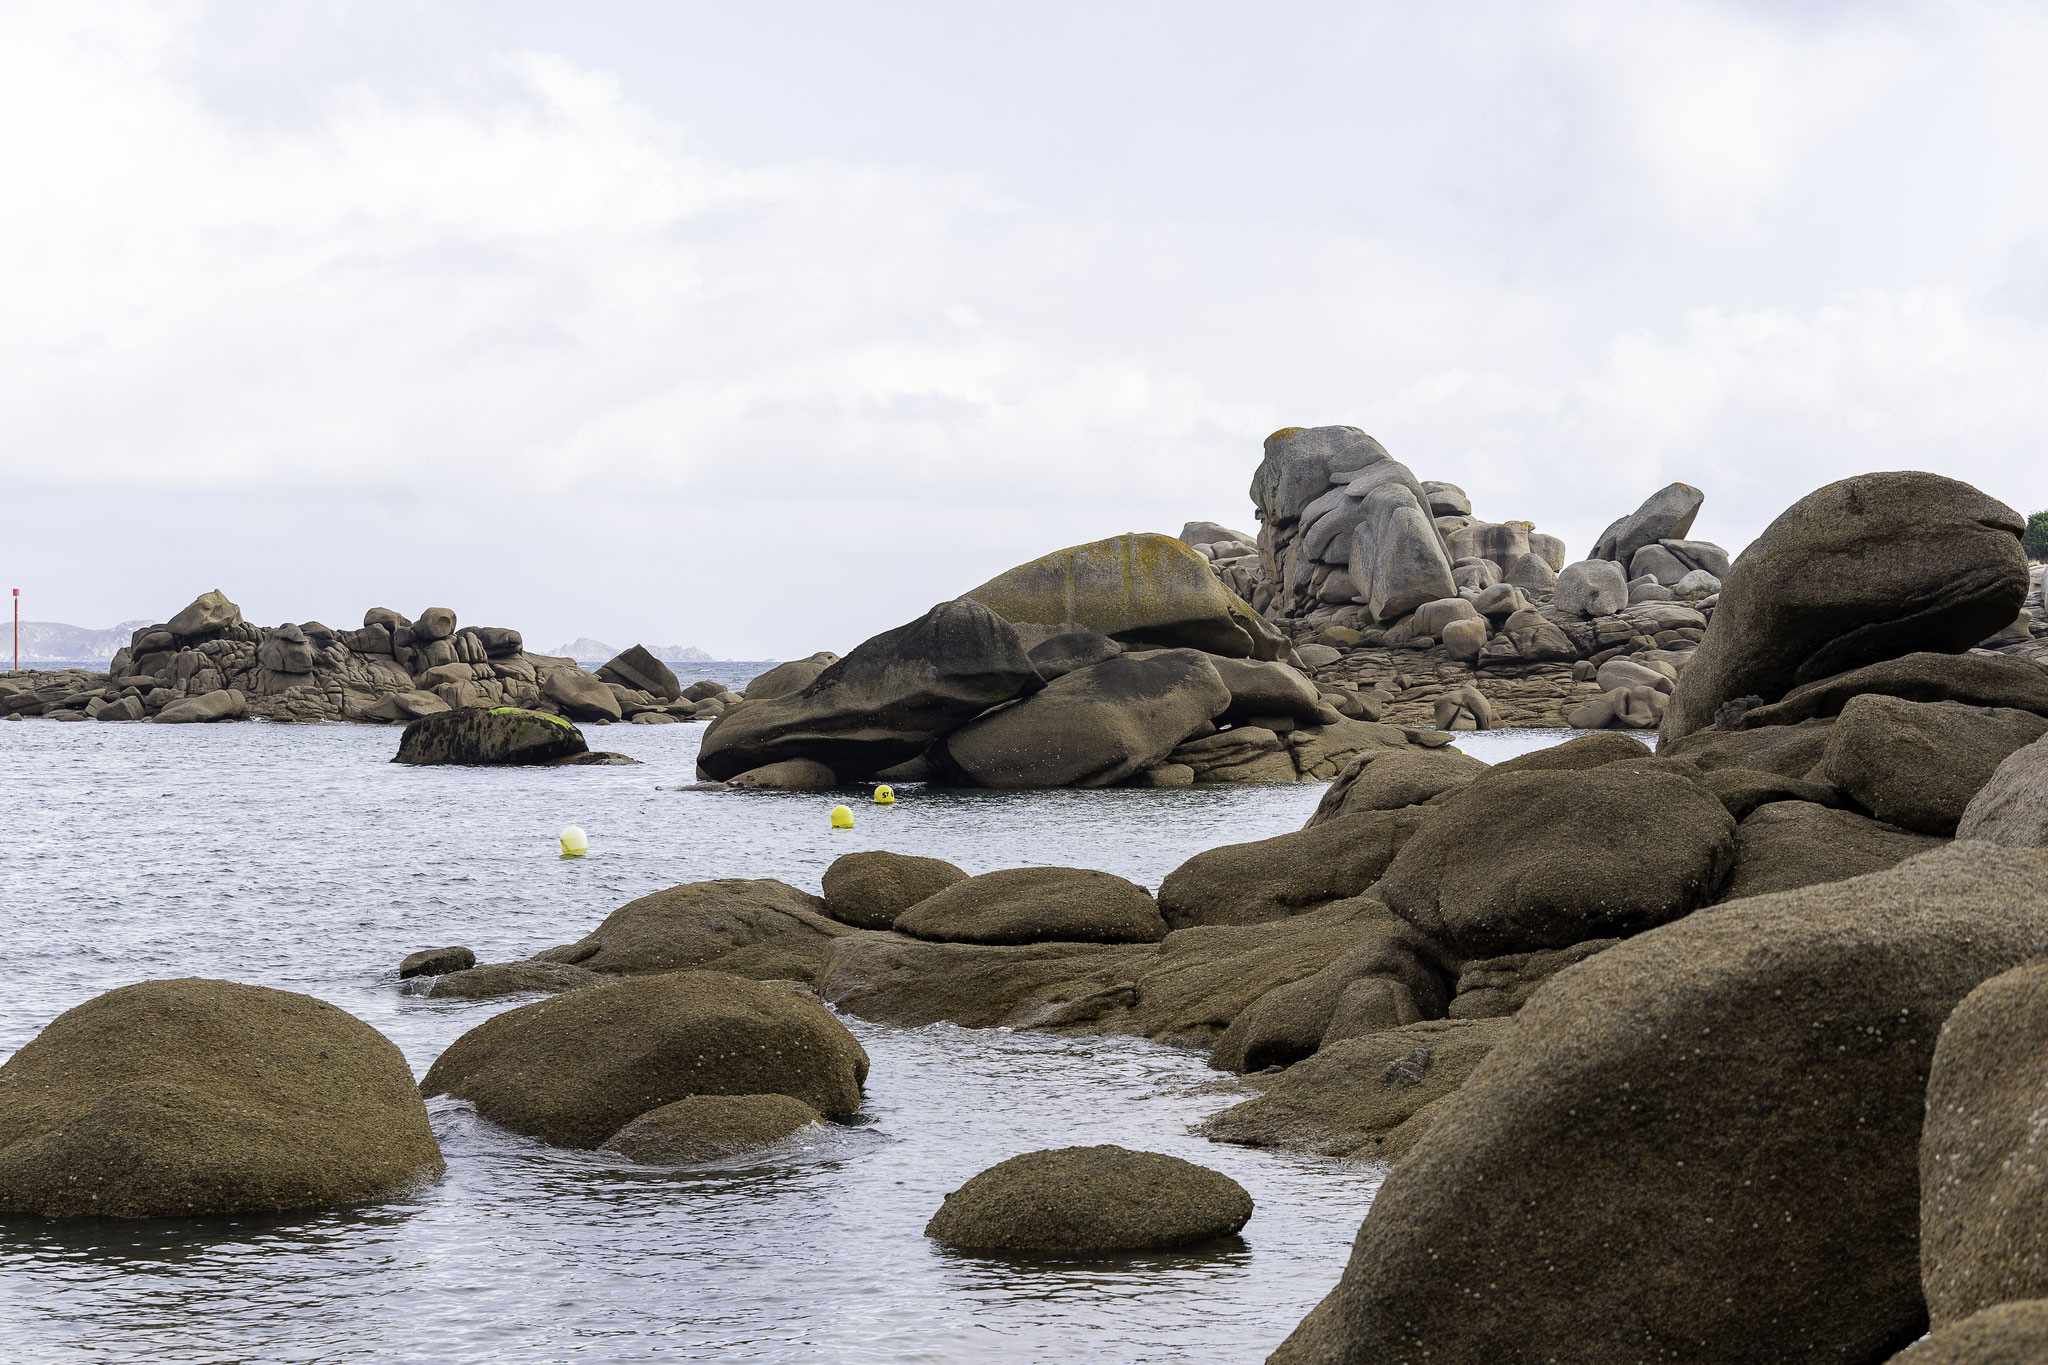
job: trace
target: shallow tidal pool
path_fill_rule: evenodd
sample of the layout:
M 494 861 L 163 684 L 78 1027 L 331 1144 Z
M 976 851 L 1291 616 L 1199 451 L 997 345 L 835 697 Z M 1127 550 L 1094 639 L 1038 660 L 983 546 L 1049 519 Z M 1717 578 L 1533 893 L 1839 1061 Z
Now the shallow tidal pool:
M 1230 1101 L 1201 1056 L 1137 1040 L 1055 1038 L 948 1026 L 895 1031 L 848 1019 L 874 1061 L 860 1118 L 723 1165 L 666 1171 L 548 1147 L 483 1122 L 462 1102 L 429 1103 L 450 1170 L 443 1182 L 374 1208 L 294 1217 L 65 1223 L 0 1218 L 0 1357 L 9 1360 L 765 1361 L 1261 1360 L 1336 1280 L 1381 1174 L 1379 1167 L 1217 1146 L 1189 1136 L 1188 1125 Z M 22 722 L 0 726 L 0 928 L 15 960 L 0 1006 L 0 1058 L 11 1054 L 63 1010 L 116 985 L 165 976 L 217 977 L 315 994 L 363 1018 L 398 1043 L 418 1075 L 457 1036 L 513 1001 L 437 1002 L 400 992 L 395 964 L 409 950 L 460 943 L 499 961 L 579 937 L 618 904 L 666 885 L 716 877 L 779 877 L 813 892 L 832 858 L 865 847 L 944 857 L 973 873 L 1029 863 L 1099 867 L 1151 886 L 1195 851 L 1298 829 L 1320 798 L 1321 786 L 964 794 L 906 788 L 893 809 L 857 804 L 855 830 L 830 832 L 826 812 L 847 795 L 689 791 L 701 725 L 592 728 L 591 743 L 642 759 L 640 767 L 527 770 L 414 769 L 389 764 L 397 730 L 335 725 L 148 726 Z M 977 1171 L 1026 1149 L 1102 1142 L 1169 1152 L 1226 1171 L 1258 1204 L 1240 1241 L 1190 1252 L 1088 1263 L 1007 1261 L 946 1252 L 921 1236 L 943 1196 Z M 1560 740 L 1560 731 L 1461 736 L 1459 746 L 1490 762 Z M 590 857 L 558 859 L 555 834 L 570 823 L 588 831 Z

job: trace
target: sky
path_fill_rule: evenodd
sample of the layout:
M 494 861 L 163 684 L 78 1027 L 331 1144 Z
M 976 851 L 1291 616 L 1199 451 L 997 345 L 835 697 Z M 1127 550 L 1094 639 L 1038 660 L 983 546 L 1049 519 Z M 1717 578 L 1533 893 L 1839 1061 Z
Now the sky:
M 2048 80 L 2048 8 L 2004 3 L 1116 4 L 343 3 L 101 4 L 0 8 L 0 571 L 30 618 L 92 626 L 167 616 L 218 586 L 253 620 L 357 625 L 365 608 L 451 606 L 466 624 L 514 626 L 537 648 L 582 635 L 766 659 L 845 649 L 1021 562 L 1077 542 L 1207 518 L 1255 532 L 1247 490 L 1266 432 L 1287 425 L 1356 424 L 1422 477 L 1459 483 L 1483 518 L 1530 520 L 1583 555 L 1603 526 L 1673 479 L 1707 492 L 1694 534 L 1738 550 L 1799 495 L 1865 470 L 1922 468 L 1966 479 L 2025 512 L 2048 505 Z

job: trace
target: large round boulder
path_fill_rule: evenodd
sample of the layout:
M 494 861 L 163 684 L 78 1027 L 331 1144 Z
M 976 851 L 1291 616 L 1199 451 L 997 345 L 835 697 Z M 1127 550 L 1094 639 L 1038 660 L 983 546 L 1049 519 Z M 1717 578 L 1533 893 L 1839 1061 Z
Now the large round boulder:
M 809 980 L 828 941 L 851 932 L 848 926 L 824 914 L 825 902 L 775 879 L 734 879 L 682 884 L 641 897 L 615 910 L 584 939 L 536 954 L 537 961 L 573 965 L 602 974 L 627 975 L 710 967 L 750 976 L 782 976 Z M 779 970 L 764 972 L 735 959 L 741 955 Z
M 1271 660 L 1284 655 L 1288 640 L 1224 585 L 1203 556 L 1177 538 L 1153 533 L 1133 533 L 1063 549 L 1016 567 L 963 595 L 963 600 L 982 604 L 1011 623 L 1099 633 L 1122 643 L 1195 648 L 1212 654 Z
M 2048 1173 L 2041 1156 L 2044 1098 L 2048 1091 L 2048 960 L 2037 960 L 1985 981 L 1969 994 L 1942 1025 L 1928 1078 L 1926 1120 L 1920 1143 L 1920 1256 L 1922 1283 L 1932 1323 L 1939 1328 L 2004 1300 L 2048 1298 Z
M 1339 772 L 1320 800 L 1305 828 L 1314 828 L 1326 822 L 1365 812 L 1397 810 L 1430 802 L 1441 795 L 1462 788 L 1488 771 L 1488 765 L 1452 747 L 1432 749 L 1416 748 L 1368 750 L 1358 755 Z
M 2017 847 L 2048 847 L 2048 736 L 2011 752 L 1970 800 L 1958 823 L 1955 837 Z
M 368 1025 L 322 1000 L 274 989 L 191 978 L 145 982 L 108 991 L 62 1014 L 0 1067 L 0 1211 L 50 1218 L 187 1216 L 345 1206 L 375 1200 L 438 1177 L 445 1166 L 409 1069 L 398 1049 Z
M 1727 573 L 1711 623 L 1679 682 L 1660 729 L 1665 738 L 1678 738 L 1713 725 L 1723 704 L 1749 696 L 1774 703 L 1796 687 L 1918 651 L 1961 653 L 2014 620 L 2028 589 L 2027 562 L 2018 540 L 2025 521 L 2012 509 L 1963 482 L 1920 471 L 1865 474 L 1825 486 L 1792 504 L 1748 547 Z
M 535 765 L 555 763 L 590 751 L 580 729 L 560 716 L 514 707 L 465 707 L 430 714 L 411 721 L 403 730 L 394 762 L 419 765 Z
M 1189 648 L 1120 656 L 1061 676 L 1022 702 L 990 713 L 952 732 L 929 755 L 938 774 L 973 785 L 1001 788 L 1110 786 L 1162 762 L 1185 738 L 1205 728 L 1230 705 L 1231 696 L 1208 655 Z
M 842 855 L 825 870 L 822 887 L 825 915 L 858 929 L 885 930 L 893 928 L 898 917 L 906 910 L 967 877 L 960 868 L 944 860 L 871 849 Z
M 1666 772 L 1629 771 L 1611 766 L 1586 770 L 1526 771 L 1485 778 L 1449 800 L 1403 847 L 1379 883 L 1377 894 L 1397 913 L 1465 958 L 1482 958 L 1633 934 L 1688 914 L 1716 898 L 1735 860 L 1735 823 L 1718 800 L 1695 783 Z
M 1954 834 L 1965 809 L 2009 755 L 2048 734 L 2048 718 L 2015 709 L 1968 706 L 1951 702 L 1920 703 L 1869 693 L 1849 701 L 1834 726 L 1814 777 L 1836 787 L 1881 821 L 1924 833 L 1945 836 Z
M 501 1013 L 458 1038 L 431 1067 L 419 1088 L 427 1096 L 447 1094 L 473 1103 L 480 1114 L 508 1128 L 563 1147 L 594 1149 L 642 1114 L 694 1095 L 788 1095 L 827 1117 L 843 1117 L 857 1110 L 868 1068 L 866 1054 L 845 1026 L 807 994 L 714 971 L 681 971 L 606 982 Z
M 1032 1152 L 1013 1157 L 981 1172 L 948 1196 L 925 1230 L 927 1236 L 960 1249 L 1069 1255 L 1172 1249 L 1235 1235 L 1251 1217 L 1255 1205 L 1245 1189 L 1225 1175 L 1176 1157 L 1103 1145 Z
M 704 733 L 697 761 L 701 776 L 721 781 L 772 763 L 801 757 L 825 764 L 844 782 L 865 778 L 918 756 L 932 740 L 985 710 L 1038 687 L 1039 677 L 1013 627 L 980 603 L 962 600 L 939 604 L 917 620 L 866 640 L 794 693 L 745 700 L 719 717 Z
M 1942 1021 L 1979 982 L 2034 956 L 2048 929 L 2048 854 L 1957 844 L 1874 875 L 1739 902 L 1656 929 L 1600 952 L 1547 982 L 1378 1190 L 1339 1285 L 1272 1358 L 1282 1364 L 1404 1359 L 1470 1365 L 1568 1355 L 1582 1361 L 1711 1360 L 1739 1365 L 1801 1359 L 1882 1361 L 1926 1330 L 1920 1283 L 1920 1142 L 1930 1059 Z
M 917 938 L 941 942 L 1009 945 L 1049 942 L 1150 943 L 1164 938 L 1169 931 L 1150 893 L 1123 878 L 1095 870 L 1053 867 L 1022 867 L 993 872 L 955 882 L 916 904 L 895 919 L 895 931 Z

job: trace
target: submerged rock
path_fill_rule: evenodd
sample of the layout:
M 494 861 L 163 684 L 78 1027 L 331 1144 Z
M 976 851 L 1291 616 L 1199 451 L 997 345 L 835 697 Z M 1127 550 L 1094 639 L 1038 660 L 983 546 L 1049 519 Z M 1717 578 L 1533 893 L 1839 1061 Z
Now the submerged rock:
M 810 1105 L 784 1094 L 754 1095 L 695 1095 L 648 1111 L 625 1125 L 604 1142 L 601 1151 L 615 1152 L 639 1163 L 668 1165 L 706 1162 L 745 1154 L 772 1145 L 823 1119 Z
M 1033 1152 L 1010 1158 L 978 1174 L 947 1197 L 926 1228 L 926 1236 L 962 1249 L 1068 1255 L 1171 1249 L 1235 1235 L 1253 1215 L 1253 1201 L 1240 1185 L 1220 1173 L 1171 1156 L 1104 1145 Z
M 804 994 L 718 972 L 680 971 L 608 982 L 500 1013 L 455 1041 L 431 1067 L 419 1090 L 469 1100 L 485 1118 L 559 1146 L 595 1149 L 635 1118 L 693 1095 L 788 1095 L 830 1118 L 855 1112 L 869 1065 L 865 1051 L 837 1019 Z
M 824 901 L 774 879 L 725 879 L 679 885 L 643 896 L 612 912 L 596 929 L 578 941 L 536 954 L 536 961 L 570 965 L 606 975 L 628 975 L 707 967 L 753 977 L 810 979 L 829 941 L 854 931 L 823 913 Z
M 322 1000 L 274 989 L 192 978 L 143 982 L 104 993 L 62 1014 L 0 1067 L 0 1211 L 48 1218 L 189 1216 L 347 1206 L 386 1197 L 441 1175 L 444 1163 L 407 1065 L 398 1049 L 369 1026 Z
M 535 765 L 559 763 L 588 753 L 588 745 L 579 729 L 562 717 L 515 707 L 485 708 L 464 707 L 423 716 L 408 723 L 402 734 L 394 762 L 418 765 Z

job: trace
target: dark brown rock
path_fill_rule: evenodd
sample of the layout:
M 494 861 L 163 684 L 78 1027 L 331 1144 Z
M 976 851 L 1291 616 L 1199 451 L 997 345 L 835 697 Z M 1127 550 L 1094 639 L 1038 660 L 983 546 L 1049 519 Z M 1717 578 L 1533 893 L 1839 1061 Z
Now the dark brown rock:
M 2048 1300 L 2026 1300 L 2000 1304 L 1983 1310 L 1962 1321 L 1944 1327 L 1892 1358 L 1892 1365 L 2038 1365 L 2048 1358 Z
M 419 951 L 408 955 L 402 960 L 399 971 L 400 980 L 419 976 L 439 976 L 475 967 L 475 953 L 467 947 L 453 946 Z
M 596 671 L 599 679 L 672 702 L 682 700 L 682 687 L 671 669 L 643 646 L 636 644 L 616 656 Z
M 808 981 L 828 942 L 853 930 L 824 914 L 824 901 L 773 879 L 723 879 L 679 885 L 637 899 L 611 913 L 596 929 L 578 941 L 536 954 L 536 960 L 577 966 L 606 975 L 642 974 L 697 968 L 733 970 L 732 958 L 743 951 L 774 947 L 793 960 Z
M 677 1165 L 713 1161 L 749 1153 L 770 1146 L 823 1119 L 815 1109 L 799 1100 L 783 1094 L 752 1095 L 694 1095 L 640 1114 L 605 1141 L 601 1149 L 646 1164 Z
M 1735 867 L 1721 893 L 1721 903 L 1859 876 L 1893 867 L 1909 858 L 1942 845 L 1942 840 L 1877 822 L 1849 811 L 1793 800 L 1761 805 L 1737 826 Z
M 406 724 L 393 762 L 410 764 L 493 765 L 535 765 L 556 763 L 589 752 L 581 730 L 562 717 L 515 707 L 463 707 L 422 716 Z
M 1393 810 L 1423 804 L 1442 794 L 1463 787 L 1488 770 L 1488 764 L 1448 747 L 1433 749 L 1370 750 L 1353 759 L 1330 785 L 1305 828 L 1311 828 L 1339 817 L 1368 811 Z
M 1157 903 L 1166 923 L 1176 929 L 1199 925 L 1255 924 L 1296 914 L 1316 906 L 1362 893 L 1375 883 L 1427 815 L 1423 810 L 1365 811 L 1328 820 L 1303 830 L 1248 843 L 1222 846 L 1200 853 L 1166 876 Z
M 1356 1014 L 1365 1009 L 1356 995 L 1370 990 L 1375 998 L 1374 1019 L 1347 1021 L 1337 1037 L 1353 1037 L 1361 1021 L 1388 1028 L 1443 1016 L 1452 994 L 1457 968 L 1435 944 L 1406 923 L 1397 920 L 1312 975 L 1271 990 L 1237 1016 L 1213 1048 L 1209 1064 L 1220 1071 L 1257 1072 L 1272 1066 L 1288 1066 L 1312 1055 L 1325 1044 L 1339 1007 L 1349 999 Z
M 926 1236 L 962 1249 L 1068 1255 L 1168 1249 L 1211 1241 L 1237 1233 L 1253 1214 L 1253 1201 L 1240 1185 L 1220 1173 L 1171 1156 L 1105 1145 L 1024 1153 L 981 1172 L 951 1194 L 926 1227 Z
M 1850 700 L 1837 720 L 1814 776 L 1834 786 L 1881 821 L 1928 834 L 1952 836 L 1967 805 L 2009 755 L 2048 733 L 2048 718 L 2009 708 L 1979 708 L 1949 702 L 1919 703 L 1868 693 Z
M 1918 702 L 1951 701 L 1974 706 L 2010 707 L 2048 716 L 2048 668 L 2031 659 L 1984 653 L 1953 654 L 1922 651 L 1887 660 L 1795 688 L 1776 703 L 1747 710 L 1740 719 L 1743 729 L 1796 723 L 1811 718 L 1838 715 L 1849 701 L 1858 695 L 1881 694 Z
M 876 850 L 844 854 L 829 866 L 823 877 L 824 912 L 833 919 L 860 929 L 890 929 L 903 912 L 941 890 L 966 879 L 967 874 L 948 861 Z
M 894 929 L 912 937 L 945 942 L 1002 945 L 1055 942 L 1152 943 L 1164 938 L 1169 931 L 1150 893 L 1118 876 L 1093 870 L 1050 867 L 1027 867 L 1002 870 L 960 880 L 928 897 L 897 917 Z

